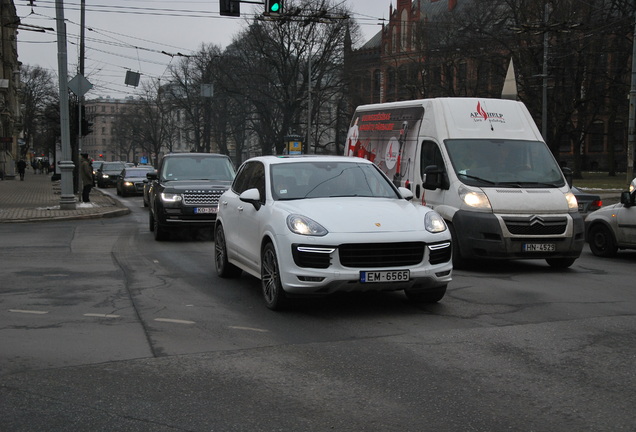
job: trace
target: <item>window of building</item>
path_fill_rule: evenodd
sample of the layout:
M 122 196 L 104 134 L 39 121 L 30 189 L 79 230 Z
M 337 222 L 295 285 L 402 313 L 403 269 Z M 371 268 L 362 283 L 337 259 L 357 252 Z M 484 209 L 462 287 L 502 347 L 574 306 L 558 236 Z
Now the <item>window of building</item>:
M 626 151 L 627 145 L 627 132 L 625 124 L 623 121 L 615 121 L 611 132 L 613 137 L 614 152 L 617 153 Z
M 395 27 L 393 27 L 392 32 L 392 45 L 391 50 L 393 53 L 397 52 L 397 28 Z
M 401 19 L 401 51 L 406 51 L 408 48 L 408 14 L 407 9 L 403 9 Z
M 387 72 L 386 95 L 386 102 L 395 101 L 396 79 L 396 73 L 393 68 L 389 68 Z
M 457 78 L 457 87 L 460 94 L 465 96 L 467 93 L 467 66 L 466 62 L 462 62 L 458 65 Z
M 381 97 L 382 79 L 382 75 L 381 71 L 378 69 L 374 71 L 373 82 L 373 103 L 377 103 L 381 102 Z
M 604 137 L 605 139 L 604 130 L 604 125 L 602 122 L 598 121 L 592 124 L 588 132 L 588 150 L 590 153 L 594 152 L 596 153 L 604 151 Z
M 566 154 L 572 153 L 572 143 L 568 135 L 567 134 L 563 134 L 559 142 L 559 153 Z

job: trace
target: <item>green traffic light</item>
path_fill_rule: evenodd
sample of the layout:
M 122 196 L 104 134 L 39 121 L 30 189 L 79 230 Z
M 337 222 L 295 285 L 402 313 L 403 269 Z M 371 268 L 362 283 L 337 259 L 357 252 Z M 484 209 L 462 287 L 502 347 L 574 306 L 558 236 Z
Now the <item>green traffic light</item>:
M 273 2 L 270 6 L 270 11 L 273 12 L 278 12 L 280 8 L 280 3 L 278 2 Z

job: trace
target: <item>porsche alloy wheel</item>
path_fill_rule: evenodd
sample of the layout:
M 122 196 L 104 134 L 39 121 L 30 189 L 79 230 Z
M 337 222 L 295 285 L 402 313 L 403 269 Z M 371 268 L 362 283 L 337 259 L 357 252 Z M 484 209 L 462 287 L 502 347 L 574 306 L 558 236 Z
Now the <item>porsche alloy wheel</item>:
M 281 283 L 276 252 L 272 243 L 267 243 L 263 249 L 261 264 L 261 282 L 263 295 L 268 308 L 274 310 L 279 310 L 285 307 L 287 303 L 287 298 Z

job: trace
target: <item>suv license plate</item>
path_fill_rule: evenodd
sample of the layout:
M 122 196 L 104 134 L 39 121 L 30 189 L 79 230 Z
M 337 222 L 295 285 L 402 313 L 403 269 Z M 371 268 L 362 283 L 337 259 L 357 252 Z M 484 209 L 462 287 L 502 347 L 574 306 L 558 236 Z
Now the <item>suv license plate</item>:
M 194 208 L 194 213 L 197 214 L 213 213 L 217 213 L 217 207 L 205 207 L 203 208 Z
M 533 244 L 523 244 L 523 249 L 521 249 L 525 252 L 553 252 L 557 249 L 556 248 L 555 244 L 531 243 Z
M 360 271 L 360 283 L 375 283 L 398 282 L 404 282 L 410 279 L 410 270 L 402 270 L 398 271 Z

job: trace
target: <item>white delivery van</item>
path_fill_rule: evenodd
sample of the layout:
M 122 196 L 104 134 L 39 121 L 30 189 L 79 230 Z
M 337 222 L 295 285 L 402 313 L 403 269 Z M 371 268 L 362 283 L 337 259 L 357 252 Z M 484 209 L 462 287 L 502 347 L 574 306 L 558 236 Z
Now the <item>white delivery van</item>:
M 559 166 L 543 139 L 527 109 L 522 103 L 509 100 L 469 98 L 437 98 L 361 106 L 357 108 L 350 127 L 344 154 L 370 159 L 398 185 L 411 189 L 416 202 L 434 208 L 447 222 L 453 236 L 453 261 L 457 268 L 470 259 L 545 259 L 552 267 L 567 268 L 579 257 L 584 244 L 584 222 L 579 214 L 576 200 Z

